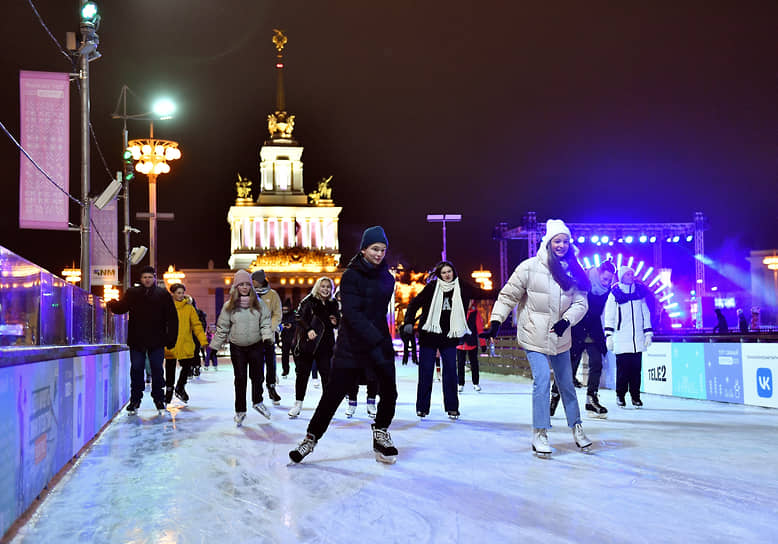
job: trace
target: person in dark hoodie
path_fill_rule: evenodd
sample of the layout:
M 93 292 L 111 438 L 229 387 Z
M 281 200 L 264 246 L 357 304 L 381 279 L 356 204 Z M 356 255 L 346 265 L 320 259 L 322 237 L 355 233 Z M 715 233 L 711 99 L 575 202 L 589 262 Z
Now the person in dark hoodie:
M 389 271 L 385 258 L 388 242 L 382 226 L 373 226 L 363 232 L 359 251 L 350 261 L 340 283 L 342 315 L 332 361 L 332 366 L 328 384 L 308 426 L 306 436 L 297 447 L 289 452 L 290 459 L 297 463 L 310 454 L 325 432 L 336 410 L 348 392 L 360 378 L 363 371 L 375 377 L 379 385 L 380 396 L 375 421 L 372 425 L 373 447 L 377 461 L 391 464 L 395 462 L 398 453 L 387 430 L 394 416 L 397 393 L 393 346 L 387 320 L 388 307 L 394 291 L 394 277 Z
M 296 327 L 295 318 L 295 314 L 292 310 L 292 305 L 290 300 L 286 299 L 282 306 L 282 315 L 280 329 L 282 377 L 287 377 L 290 371 L 290 356 L 293 346 Z
M 166 289 L 156 286 L 155 269 L 147 265 L 140 272 L 140 285 L 129 288 L 119 300 L 109 301 L 108 306 L 113 313 L 118 314 L 129 313 L 128 337 L 127 342 L 130 349 L 130 361 L 131 395 L 127 410 L 130 415 L 135 414 L 141 403 L 144 387 L 144 375 L 146 356 L 151 365 L 152 381 L 151 395 L 159 412 L 165 409 L 165 398 L 163 370 L 164 348 L 174 349 L 178 336 L 178 315 L 171 296 Z
M 582 320 L 571 328 L 572 344 L 570 352 L 573 378 L 575 377 L 584 351 L 587 352 L 589 364 L 587 387 L 587 401 L 585 407 L 588 414 L 601 419 L 607 418 L 608 410 L 599 403 L 598 394 L 602 368 L 602 360 L 608 351 L 602 323 L 602 316 L 615 272 L 615 267 L 611 261 L 603 261 L 599 267 L 590 268 L 587 273 L 591 284 L 591 290 L 587 293 L 588 309 Z M 559 391 L 555 382 L 552 388 L 550 415 L 554 416 L 560 397 Z

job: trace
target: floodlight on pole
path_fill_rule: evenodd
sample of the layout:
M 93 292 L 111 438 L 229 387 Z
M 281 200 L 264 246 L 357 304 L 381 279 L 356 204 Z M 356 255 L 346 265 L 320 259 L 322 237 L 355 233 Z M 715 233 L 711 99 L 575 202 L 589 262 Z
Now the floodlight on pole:
M 442 224 L 443 245 L 442 256 L 442 261 L 447 261 L 446 229 L 446 222 L 459 222 L 463 219 L 461 214 L 428 214 L 426 218 L 428 222 L 441 222 Z

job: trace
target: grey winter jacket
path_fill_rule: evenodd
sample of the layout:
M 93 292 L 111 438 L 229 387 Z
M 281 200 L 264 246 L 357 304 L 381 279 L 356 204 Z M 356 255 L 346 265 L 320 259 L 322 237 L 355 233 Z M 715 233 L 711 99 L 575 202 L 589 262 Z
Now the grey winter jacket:
M 219 350 L 226 341 L 242 347 L 249 346 L 265 340 L 273 340 L 274 336 L 271 324 L 271 313 L 267 306 L 262 300 L 258 298 L 261 309 L 259 313 L 254 308 L 233 308 L 232 311 L 226 309 L 227 303 L 223 306 L 217 322 L 217 329 L 210 344 L 211 349 Z

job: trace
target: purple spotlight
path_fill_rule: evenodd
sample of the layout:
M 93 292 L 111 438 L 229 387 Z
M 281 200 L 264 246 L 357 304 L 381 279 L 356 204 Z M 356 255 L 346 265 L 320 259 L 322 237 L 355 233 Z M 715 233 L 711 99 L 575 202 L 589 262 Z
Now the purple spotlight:
M 599 236 L 597 235 L 592 235 L 590 239 L 591 243 L 596 244 L 599 240 Z
M 646 243 L 646 242 L 648 239 L 648 237 L 644 234 L 642 234 L 639 238 L 639 242 L 642 243 Z
M 674 235 L 676 236 L 673 236 L 672 241 L 674 243 L 678 243 L 680 241 L 680 237 L 678 235 Z
M 633 236 L 629 235 L 627 236 L 625 236 L 624 239 L 625 243 L 630 244 L 634 241 Z
M 654 235 L 653 235 L 649 238 L 649 242 L 651 243 L 655 243 L 657 239 L 658 238 Z
M 693 235 L 687 235 L 686 238 L 686 242 L 691 242 L 693 239 Z
M 583 236 L 578 236 L 577 241 L 579 244 L 583 244 L 585 241 L 585 237 Z
M 607 244 L 609 241 L 609 237 L 606 235 L 605 235 L 600 238 L 600 239 L 602 243 Z

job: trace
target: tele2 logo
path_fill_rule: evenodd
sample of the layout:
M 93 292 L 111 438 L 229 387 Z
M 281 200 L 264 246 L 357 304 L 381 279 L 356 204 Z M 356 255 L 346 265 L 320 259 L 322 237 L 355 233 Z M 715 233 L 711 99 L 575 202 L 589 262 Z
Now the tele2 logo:
M 772 373 L 770 368 L 758 368 L 756 372 L 757 391 L 758 397 L 768 398 L 772 397 L 773 392 L 772 389 Z

